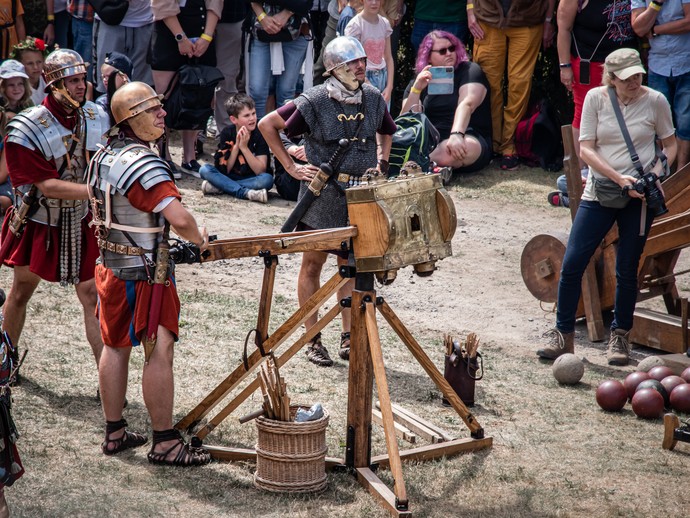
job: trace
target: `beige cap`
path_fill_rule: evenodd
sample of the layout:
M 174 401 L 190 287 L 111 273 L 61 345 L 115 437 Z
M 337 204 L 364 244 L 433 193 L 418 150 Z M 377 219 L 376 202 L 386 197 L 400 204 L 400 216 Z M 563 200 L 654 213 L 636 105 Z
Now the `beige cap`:
M 626 80 L 633 75 L 640 73 L 645 75 L 646 72 L 642 64 L 639 54 L 635 49 L 623 48 L 610 53 L 605 60 L 605 64 L 608 71 L 612 73 L 618 78 L 622 80 Z

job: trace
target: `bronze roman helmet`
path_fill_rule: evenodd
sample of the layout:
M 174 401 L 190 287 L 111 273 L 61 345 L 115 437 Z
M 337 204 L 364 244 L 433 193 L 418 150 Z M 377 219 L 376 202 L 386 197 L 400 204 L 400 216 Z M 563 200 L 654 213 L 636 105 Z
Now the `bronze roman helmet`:
M 115 92 L 111 100 L 110 107 L 117 126 L 124 122 L 130 126 L 137 137 L 146 142 L 153 142 L 162 136 L 165 128 L 155 127 L 156 113 L 149 109 L 161 106 L 163 95 L 157 95 L 153 88 L 147 84 L 135 81 L 124 85 Z
M 44 63 L 43 74 L 46 83 L 45 92 L 52 93 L 58 102 L 66 108 L 71 110 L 78 109 L 83 103 L 74 99 L 64 85 L 64 79 L 71 76 L 82 74 L 86 74 L 86 68 L 88 65 L 84 63 L 81 57 L 77 52 L 67 49 L 58 49 L 48 55 Z

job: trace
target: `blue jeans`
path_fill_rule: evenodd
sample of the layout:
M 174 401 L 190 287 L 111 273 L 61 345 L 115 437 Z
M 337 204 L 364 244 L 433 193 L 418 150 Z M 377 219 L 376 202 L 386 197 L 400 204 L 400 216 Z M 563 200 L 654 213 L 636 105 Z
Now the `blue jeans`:
M 270 43 L 264 43 L 254 39 L 251 43 L 248 70 L 249 94 L 255 101 L 257 116 L 260 120 L 266 113 L 266 102 L 272 77 L 270 53 Z M 275 76 L 276 80 L 275 92 L 276 98 L 276 107 L 280 107 L 294 98 L 299 75 L 306 55 L 308 43 L 304 36 L 299 36 L 295 41 L 282 43 L 282 50 L 285 70 L 279 75 Z
M 577 307 L 580 299 L 582 277 L 591 258 L 613 224 L 617 222 L 619 237 L 616 256 L 616 286 L 614 316 L 611 329 L 631 330 L 633 323 L 633 316 L 638 292 L 637 283 L 638 266 L 653 219 L 652 211 L 647 210 L 644 235 L 640 236 L 640 227 L 642 203 L 640 199 L 632 199 L 624 209 L 602 207 L 598 202 L 582 200 L 580 204 L 573 225 L 563 260 L 558 290 L 557 315 L 556 327 L 563 333 L 569 333 L 574 331 Z
M 247 191 L 252 190 L 270 189 L 273 185 L 273 176 L 268 173 L 262 173 L 252 176 L 246 176 L 235 174 L 225 175 L 213 166 L 205 164 L 200 169 L 201 178 L 207 181 L 217 188 L 228 194 L 232 195 L 240 199 L 247 199 Z
M 469 30 L 467 21 L 461 22 L 437 22 L 427 21 L 416 18 L 415 17 L 411 37 L 411 42 L 416 53 L 424 37 L 433 30 L 442 30 L 450 33 L 458 37 L 464 45 L 465 45 Z
M 674 122 L 677 129 L 677 137 L 683 140 L 690 140 L 690 73 L 674 77 L 668 77 L 657 74 L 650 70 L 648 74 L 648 83 L 649 87 L 661 92 L 667 99 L 672 109 Z
M 85 63 L 92 63 L 93 27 L 93 22 L 89 22 L 75 17 L 72 17 L 73 50 L 79 53 Z M 92 81 L 93 75 L 93 66 L 89 66 L 87 69 L 87 81 Z

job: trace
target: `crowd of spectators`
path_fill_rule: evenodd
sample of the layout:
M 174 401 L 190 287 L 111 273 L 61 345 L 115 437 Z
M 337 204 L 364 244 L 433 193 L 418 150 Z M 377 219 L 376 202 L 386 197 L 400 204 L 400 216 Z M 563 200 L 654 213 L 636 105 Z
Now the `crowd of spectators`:
M 41 67 L 47 53 L 56 46 L 74 48 L 88 64 L 90 87 L 87 97 L 104 105 L 117 87 L 129 81 L 142 81 L 153 86 L 160 95 L 170 91 L 177 71 L 185 64 L 203 64 L 217 67 L 224 78 L 216 88 L 213 117 L 208 121 L 207 132 L 181 129 L 182 159 L 175 165 L 166 146 L 160 151 L 179 179 L 183 172 L 201 179 L 203 144 L 206 135 L 217 138 L 217 154 L 228 148 L 228 142 L 218 137 L 231 126 L 234 146 L 239 132 L 226 108 L 240 92 L 247 92 L 255 107 L 257 120 L 324 79 L 322 50 L 336 35 L 350 35 L 360 40 L 367 53 L 367 82 L 378 88 L 395 116 L 422 107 L 443 138 L 431 159 L 438 167 L 451 167 L 456 174 L 480 170 L 491 162 L 507 172 L 517 169 L 520 163 L 515 144 L 516 127 L 527 112 L 538 52 L 557 42 L 561 83 L 572 95 L 574 103 L 573 135 L 577 149 L 582 106 L 586 92 L 600 84 L 605 55 L 619 47 L 648 47 L 649 85 L 666 95 L 673 110 L 679 144 L 678 168 L 690 161 L 690 125 L 687 89 L 690 37 L 684 27 L 690 11 L 682 0 L 484 0 L 416 1 L 412 10 L 404 0 L 277 0 L 252 2 L 245 0 L 128 0 L 126 12 L 118 24 L 105 23 L 87 0 L 45 0 L 45 26 L 27 25 L 33 34 L 26 35 L 22 0 L 11 0 L 2 12 L 1 59 L 12 58 L 23 65 L 33 104 L 41 103 L 45 95 Z M 409 74 L 398 69 L 398 52 L 402 24 L 407 19 L 411 26 L 409 46 L 417 54 L 415 75 L 406 88 L 399 83 Z M 451 66 L 454 70 L 452 95 L 437 95 L 427 92 L 433 66 Z M 260 173 L 273 175 L 278 193 L 291 199 L 296 189 L 276 165 L 269 151 L 267 165 Z M 563 177 L 548 200 L 555 205 L 568 204 Z M 253 170 L 225 172 L 225 176 L 247 174 L 251 184 L 265 189 L 266 182 L 256 183 Z M 217 182 L 206 180 L 204 194 L 218 192 Z M 289 147 L 301 159 L 299 141 Z M 404 98 L 394 99 L 396 84 Z M 583 179 L 589 169 L 582 160 Z M 263 201 L 264 195 L 252 195 L 252 199 Z M 208 162 L 217 171 L 219 162 Z M 116 83 L 107 83 L 112 73 Z M 121 65 L 109 66 L 108 59 Z

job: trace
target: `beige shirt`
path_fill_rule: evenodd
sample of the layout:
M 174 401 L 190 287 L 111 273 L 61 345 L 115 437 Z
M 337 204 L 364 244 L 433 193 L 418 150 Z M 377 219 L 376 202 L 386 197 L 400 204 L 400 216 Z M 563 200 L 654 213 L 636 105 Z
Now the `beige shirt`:
M 180 11 L 179 2 L 176 0 L 152 0 L 151 3 L 154 17 L 154 21 L 160 21 L 171 16 L 176 16 Z M 220 19 L 223 7 L 223 0 L 206 0 L 205 2 L 207 10 L 215 13 Z
M 614 169 L 624 175 L 634 175 L 635 171 L 630 154 L 624 140 L 606 87 L 602 86 L 589 91 L 584 101 L 579 141 L 594 141 L 597 153 Z M 675 133 L 669 104 L 663 94 L 643 86 L 645 92 L 627 106 L 619 105 L 634 146 L 643 167 L 647 168 L 655 158 L 655 138 L 664 139 Z M 583 194 L 582 200 L 595 200 L 592 182 L 592 177 L 605 178 L 603 174 L 590 167 L 590 171 Z

